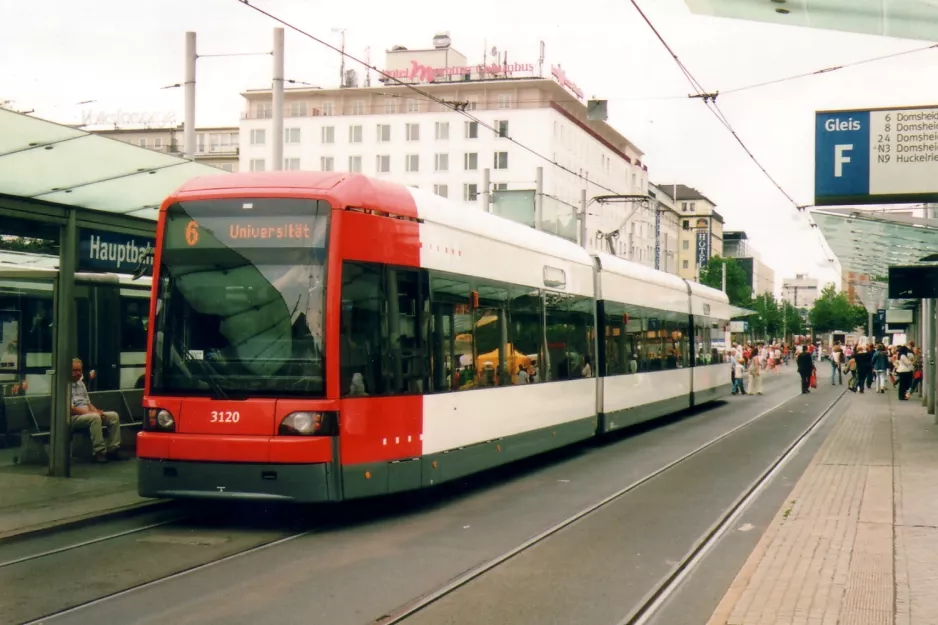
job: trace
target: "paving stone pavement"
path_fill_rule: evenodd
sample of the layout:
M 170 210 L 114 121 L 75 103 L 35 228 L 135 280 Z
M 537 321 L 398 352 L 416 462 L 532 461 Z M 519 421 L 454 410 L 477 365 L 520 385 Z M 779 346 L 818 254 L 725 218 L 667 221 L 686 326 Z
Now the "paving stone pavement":
M 843 409 L 833 429 L 779 511 L 712 616 L 707 625 L 938 625 L 938 427 L 916 399 L 899 403 L 893 391 L 887 394 L 846 394 L 841 401 Z

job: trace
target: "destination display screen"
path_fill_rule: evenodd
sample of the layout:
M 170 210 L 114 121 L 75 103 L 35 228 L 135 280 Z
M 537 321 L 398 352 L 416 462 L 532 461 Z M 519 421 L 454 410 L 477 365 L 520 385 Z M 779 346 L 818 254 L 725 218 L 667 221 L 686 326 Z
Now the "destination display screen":
M 308 248 L 325 246 L 329 212 L 329 204 L 312 200 L 273 199 L 245 200 L 239 199 L 195 202 L 176 204 L 168 210 L 163 241 L 164 249 L 249 248 Z

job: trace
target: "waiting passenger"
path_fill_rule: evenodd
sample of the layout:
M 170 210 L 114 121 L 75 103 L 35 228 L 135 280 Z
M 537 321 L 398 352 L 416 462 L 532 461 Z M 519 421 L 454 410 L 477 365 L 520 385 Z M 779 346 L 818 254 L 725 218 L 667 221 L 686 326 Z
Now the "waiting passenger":
M 591 378 L 592 374 L 590 359 L 590 355 L 584 355 L 582 359 L 583 363 L 581 370 L 581 378 Z
M 115 412 L 99 410 L 91 403 L 86 386 L 82 380 L 83 374 L 83 365 L 81 360 L 76 358 L 72 363 L 71 406 L 69 424 L 72 429 L 88 429 L 90 433 L 94 455 L 94 460 L 99 463 L 105 463 L 109 460 L 121 460 L 125 459 L 118 452 L 120 445 L 120 424 L 119 415 Z M 107 440 L 105 441 L 103 434 L 103 427 L 107 427 Z

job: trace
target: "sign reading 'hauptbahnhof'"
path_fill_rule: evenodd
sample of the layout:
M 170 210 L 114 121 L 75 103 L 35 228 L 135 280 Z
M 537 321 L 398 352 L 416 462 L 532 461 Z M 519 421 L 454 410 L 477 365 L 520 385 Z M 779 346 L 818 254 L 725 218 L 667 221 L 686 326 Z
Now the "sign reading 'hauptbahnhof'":
M 938 202 L 938 106 L 926 107 L 816 112 L 815 147 L 815 205 Z

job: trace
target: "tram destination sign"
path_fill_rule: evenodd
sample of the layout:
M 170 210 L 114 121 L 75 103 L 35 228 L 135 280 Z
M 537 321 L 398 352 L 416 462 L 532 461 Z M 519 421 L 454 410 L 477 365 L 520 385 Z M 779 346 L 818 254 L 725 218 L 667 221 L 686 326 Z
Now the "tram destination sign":
M 183 214 L 171 214 L 166 222 L 164 245 L 165 249 L 195 249 L 229 247 L 236 248 L 267 247 L 319 247 L 323 245 L 324 229 L 324 218 L 311 215 L 286 216 L 282 215 L 266 216 L 229 216 L 225 215 L 193 217 Z
M 815 131 L 815 205 L 822 205 L 938 202 L 938 105 L 927 107 L 832 111 L 817 112 Z

